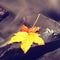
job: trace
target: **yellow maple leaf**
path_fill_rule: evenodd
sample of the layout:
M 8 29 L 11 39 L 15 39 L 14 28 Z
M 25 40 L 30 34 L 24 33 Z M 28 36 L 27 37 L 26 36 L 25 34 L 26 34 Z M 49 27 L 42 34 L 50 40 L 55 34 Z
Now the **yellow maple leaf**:
M 33 43 L 37 43 L 39 45 L 44 45 L 45 44 L 44 41 L 40 36 L 40 34 L 33 32 L 29 32 L 31 31 L 27 32 L 24 32 L 28 30 L 23 29 L 25 30 L 23 31 L 22 31 L 15 33 L 14 36 L 13 35 L 8 43 L 9 44 L 16 42 L 21 42 L 21 48 L 24 52 L 25 53 L 28 51 Z M 36 31 L 36 30 L 35 29 L 35 31 Z

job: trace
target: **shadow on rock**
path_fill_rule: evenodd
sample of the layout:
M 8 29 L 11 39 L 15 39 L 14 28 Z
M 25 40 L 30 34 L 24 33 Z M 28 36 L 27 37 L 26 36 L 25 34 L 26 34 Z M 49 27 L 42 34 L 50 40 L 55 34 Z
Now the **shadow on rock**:
M 40 59 L 43 55 L 47 53 L 55 50 L 56 49 L 60 48 L 60 39 L 59 38 L 57 39 L 56 37 L 56 40 L 45 44 L 44 46 L 40 46 L 32 47 L 25 55 L 23 52 L 20 48 L 16 49 L 13 49 L 6 52 L 0 59 L 3 60 L 35 60 L 39 58 Z M 59 36 L 60 36 L 60 35 L 59 34 Z
M 54 19 L 54 20 L 59 22 L 60 20 L 60 14 L 59 14 L 56 12 L 51 10 L 49 11 L 42 11 L 42 15 L 43 14 L 48 17 L 52 19 Z

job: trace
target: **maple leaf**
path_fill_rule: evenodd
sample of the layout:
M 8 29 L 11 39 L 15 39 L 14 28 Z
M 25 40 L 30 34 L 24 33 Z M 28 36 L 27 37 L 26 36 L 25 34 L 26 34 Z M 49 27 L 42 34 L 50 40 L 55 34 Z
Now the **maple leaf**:
M 44 45 L 45 44 L 44 41 L 40 36 L 40 34 L 36 33 L 35 32 L 40 29 L 37 27 L 27 28 L 29 27 L 23 26 L 22 25 L 22 29 L 21 27 L 22 31 L 15 33 L 14 36 L 13 35 L 8 43 L 9 44 L 16 42 L 21 42 L 21 49 L 25 52 L 23 53 L 27 53 L 28 49 L 29 50 L 33 43 L 35 43 L 39 45 Z M 36 29 L 37 28 L 39 29 Z M 31 29 L 31 30 L 30 31 L 30 29 Z

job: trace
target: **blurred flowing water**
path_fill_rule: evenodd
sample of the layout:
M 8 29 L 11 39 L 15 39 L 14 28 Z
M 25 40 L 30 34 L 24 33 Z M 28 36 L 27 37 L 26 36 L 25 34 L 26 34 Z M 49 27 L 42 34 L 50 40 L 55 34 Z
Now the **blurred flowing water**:
M 9 11 L 10 11 L 10 15 L 5 19 L 1 22 L 0 23 L 0 40 L 1 38 L 0 43 L 0 60 L 16 60 L 14 59 L 18 60 L 16 59 L 25 60 L 50 60 L 48 59 L 53 60 L 60 60 L 60 54 L 57 53 L 60 51 L 59 47 L 60 49 L 60 23 L 58 23 L 60 20 L 60 14 L 57 12 L 58 11 L 51 8 L 50 7 L 48 4 L 48 1 L 46 0 L 0 0 L 0 5 L 2 6 Z M 39 32 L 44 40 L 45 40 L 46 45 L 44 46 L 35 46 L 30 49 L 27 54 L 24 54 L 20 48 L 20 44 L 19 43 L 15 43 L 10 45 L 4 45 L 4 43 L 8 41 L 15 32 L 17 32 L 21 25 L 25 24 L 26 25 L 29 27 L 31 27 L 35 21 L 37 17 L 37 16 L 40 12 L 41 15 L 36 25 L 41 27 L 41 30 Z M 48 31 L 47 33 L 47 28 L 50 29 L 50 32 Z M 25 22 L 23 18 L 25 17 L 25 19 L 26 17 Z M 53 33 L 51 33 L 52 29 L 53 31 Z M 53 54 L 54 52 L 55 54 L 55 55 Z M 51 57 L 52 54 L 53 57 Z M 50 54 L 51 52 L 51 55 Z

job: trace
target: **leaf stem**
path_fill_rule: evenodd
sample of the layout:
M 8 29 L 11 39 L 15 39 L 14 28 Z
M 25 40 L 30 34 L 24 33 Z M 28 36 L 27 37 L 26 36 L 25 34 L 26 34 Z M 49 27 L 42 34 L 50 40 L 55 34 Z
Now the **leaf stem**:
M 34 27 L 36 24 L 40 16 L 40 15 L 39 13 L 32 27 Z

